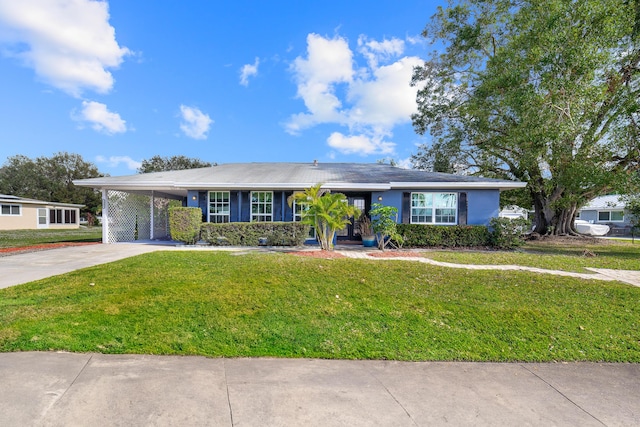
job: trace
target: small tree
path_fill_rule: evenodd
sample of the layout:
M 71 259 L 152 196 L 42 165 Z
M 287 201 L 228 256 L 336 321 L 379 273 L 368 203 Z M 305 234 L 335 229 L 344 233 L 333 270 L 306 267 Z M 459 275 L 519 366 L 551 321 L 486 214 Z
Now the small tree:
M 316 234 L 322 250 L 333 250 L 334 246 L 333 241 L 335 237 L 336 231 L 344 229 L 350 222 L 350 218 L 360 214 L 360 210 L 354 206 L 349 205 L 346 196 L 341 193 L 331 193 L 327 190 L 322 189 L 322 184 L 316 184 L 316 185 L 301 192 L 295 193 L 287 199 L 290 207 L 294 202 L 302 206 L 301 222 L 312 226 L 316 229 Z
M 400 244 L 404 243 L 402 236 L 397 233 L 397 227 L 398 209 L 392 206 L 385 206 L 378 203 L 374 203 L 369 213 L 372 219 L 373 229 L 377 237 L 379 249 L 384 251 L 387 245 L 394 241 Z

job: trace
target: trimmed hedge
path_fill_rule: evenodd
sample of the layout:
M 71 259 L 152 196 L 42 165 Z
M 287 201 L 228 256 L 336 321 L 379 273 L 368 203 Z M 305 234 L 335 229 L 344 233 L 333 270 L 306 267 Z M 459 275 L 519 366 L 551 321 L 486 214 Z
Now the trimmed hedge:
M 466 225 L 448 226 L 444 226 L 417 224 L 397 224 L 397 231 L 404 239 L 404 245 L 410 247 L 468 247 L 491 246 L 491 235 L 487 227 L 483 226 L 472 226 Z
M 273 246 L 298 246 L 303 245 L 309 234 L 309 225 L 302 224 L 298 222 L 257 222 L 253 223 L 241 222 L 235 222 L 233 223 L 205 223 L 201 224 L 200 234 L 202 239 L 212 245 L 220 246 L 224 245 L 241 246 L 259 246 L 261 238 L 266 238 L 266 245 Z
M 169 209 L 169 225 L 170 235 L 172 239 L 187 244 L 194 244 L 200 239 L 200 229 L 202 212 L 200 208 L 192 207 L 173 207 Z

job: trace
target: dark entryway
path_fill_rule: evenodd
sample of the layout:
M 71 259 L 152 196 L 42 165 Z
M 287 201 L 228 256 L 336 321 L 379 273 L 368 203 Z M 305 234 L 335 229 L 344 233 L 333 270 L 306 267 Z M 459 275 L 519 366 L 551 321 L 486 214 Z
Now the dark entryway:
M 347 197 L 349 205 L 355 206 L 363 213 L 367 214 L 371 208 L 371 193 L 344 193 Z M 348 241 L 362 241 L 361 237 L 359 233 L 358 220 L 357 218 L 350 218 L 351 223 L 343 230 L 337 231 L 337 239 L 343 242 Z

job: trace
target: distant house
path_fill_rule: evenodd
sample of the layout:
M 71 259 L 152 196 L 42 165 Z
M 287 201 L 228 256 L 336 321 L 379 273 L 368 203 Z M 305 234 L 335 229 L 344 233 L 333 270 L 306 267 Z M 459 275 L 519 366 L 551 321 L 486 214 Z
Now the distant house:
M 85 205 L 52 202 L 30 199 L 9 195 L 0 194 L 0 230 L 37 229 L 66 229 L 79 228 L 79 210 Z
M 102 191 L 103 241 L 108 243 L 138 239 L 154 239 L 167 237 L 166 210 L 170 200 L 178 200 L 185 206 L 200 207 L 204 221 L 218 223 L 233 222 L 300 221 L 301 213 L 299 206 L 288 207 L 287 197 L 321 182 L 324 188 L 344 194 L 350 203 L 367 213 L 374 202 L 396 207 L 399 213 L 398 221 L 404 223 L 442 225 L 488 225 L 491 218 L 499 216 L 499 191 L 524 187 L 526 183 L 404 169 L 385 164 L 339 163 L 253 163 L 223 164 L 207 168 L 87 179 L 73 181 L 76 186 L 96 188 Z M 359 240 L 358 226 L 350 226 L 339 234 L 338 240 Z
M 608 235 L 626 235 L 631 233 L 631 223 L 632 215 L 626 210 L 626 206 L 620 195 L 608 195 L 595 198 L 579 210 L 575 219 L 586 221 L 593 224 L 601 224 L 608 225 L 610 228 Z

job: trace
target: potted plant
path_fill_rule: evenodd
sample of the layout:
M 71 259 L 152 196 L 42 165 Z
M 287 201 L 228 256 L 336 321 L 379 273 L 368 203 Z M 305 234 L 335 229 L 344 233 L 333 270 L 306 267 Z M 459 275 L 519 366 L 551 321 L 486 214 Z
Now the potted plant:
M 364 247 L 374 247 L 376 238 L 370 218 L 363 212 L 360 217 L 358 221 L 358 226 Z

